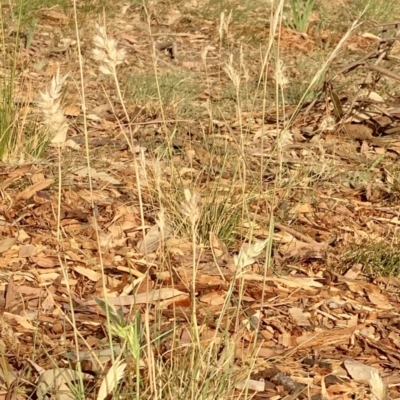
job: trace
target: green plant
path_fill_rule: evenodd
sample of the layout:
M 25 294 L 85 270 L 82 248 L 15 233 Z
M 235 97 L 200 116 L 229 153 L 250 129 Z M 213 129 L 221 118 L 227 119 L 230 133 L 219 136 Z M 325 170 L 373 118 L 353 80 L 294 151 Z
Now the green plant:
M 398 5 L 399 3 L 395 0 L 375 0 L 366 2 L 362 0 L 354 0 L 349 2 L 348 11 L 351 18 L 357 18 L 362 12 L 364 20 L 373 20 L 379 23 L 389 22 L 393 20 L 393 16 L 395 15 L 398 10 Z
M 10 148 L 13 148 L 17 140 L 16 132 L 17 110 L 14 104 L 14 100 L 12 82 L 7 82 L 5 78 L 2 79 L 0 90 L 0 160 L 4 162 L 9 152 Z
M 40 10 L 53 8 L 58 6 L 62 11 L 68 8 L 66 0 L 18 0 L 14 2 L 10 2 L 10 4 L 14 3 L 16 7 L 11 7 L 12 12 L 15 18 L 19 19 L 21 26 L 25 27 L 30 25 L 37 19 L 40 14 Z
M 290 4 L 292 13 L 292 21 L 290 25 L 295 29 L 300 32 L 306 32 L 308 24 L 309 19 L 314 7 L 316 0 L 290 0 Z
M 358 245 L 354 247 L 354 249 L 343 254 L 342 263 L 345 269 L 347 269 L 355 264 L 362 264 L 364 273 L 372 277 L 381 276 L 393 276 L 398 277 L 400 274 L 400 251 L 390 243 L 386 242 L 380 242 L 378 243 L 364 243 L 362 246 Z

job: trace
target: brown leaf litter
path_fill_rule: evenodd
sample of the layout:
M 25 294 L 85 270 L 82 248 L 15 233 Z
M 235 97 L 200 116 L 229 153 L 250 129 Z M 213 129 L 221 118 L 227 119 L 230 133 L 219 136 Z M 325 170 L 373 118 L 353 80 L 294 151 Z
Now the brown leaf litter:
M 330 277 L 324 276 L 325 267 L 321 264 L 317 269 L 311 264 L 287 276 L 278 277 L 250 271 L 237 278 L 225 265 L 221 264 L 222 275 L 200 270 L 196 277 L 197 297 L 203 311 L 199 311 L 199 321 L 213 331 L 216 319 L 226 298 L 229 282 L 234 279 L 245 282 L 243 298 L 247 313 L 239 316 L 240 324 L 236 327 L 226 320 L 226 328 L 235 333 L 237 362 L 244 364 L 249 356 L 256 357 L 256 374 L 251 378 L 256 381 L 263 377 L 263 389 L 255 385 L 260 396 L 263 392 L 282 396 L 306 391 L 311 396 L 319 394 L 322 384 L 329 396 L 363 395 L 365 378 L 356 377 L 354 370 L 348 375 L 341 365 L 342 361 L 358 363 L 359 368 L 372 368 L 380 373 L 389 387 L 399 380 L 396 367 L 399 357 L 397 324 L 399 303 L 396 291 L 390 283 L 381 286 L 382 279 L 370 284 L 359 274 L 352 278 L 336 274 Z M 183 326 L 189 317 L 190 295 L 187 288 L 192 279 L 190 253 L 186 262 L 176 256 L 176 276 L 161 270 L 158 258 L 154 259 L 151 278 L 145 285 L 149 289 L 137 294 L 127 291 L 131 273 L 144 283 L 148 279 L 139 266 L 147 264 L 127 241 L 137 242 L 140 236 L 124 233 L 124 229 L 110 230 L 112 226 L 118 226 L 120 220 L 110 207 L 117 211 L 118 197 L 106 202 L 104 210 L 100 211 L 99 228 L 91 224 L 90 208 L 85 196 L 71 196 L 65 191 L 62 200 L 62 225 L 66 231 L 62 249 L 58 248 L 53 210 L 56 206 L 56 198 L 50 192 L 46 203 L 27 202 L 30 198 L 11 196 L 16 199 L 8 210 L 1 229 L 3 237 L 18 238 L 2 249 L 2 287 L 5 294 L 2 339 L 5 343 L 18 333 L 18 340 L 8 347 L 8 352 L 15 357 L 29 351 L 30 341 L 38 326 L 45 328 L 43 332 L 45 342 L 53 347 L 52 355 L 74 353 L 76 347 L 68 341 L 60 348 L 55 341 L 71 335 L 64 331 L 72 304 L 80 331 L 96 349 L 96 342 L 91 339 L 100 334 L 104 320 L 104 313 L 92 297 L 103 296 L 100 285 L 101 279 L 94 236 L 96 228 L 108 237 L 103 246 L 109 302 L 127 312 L 131 306 L 140 310 L 142 304 L 154 304 L 168 317 L 174 308 L 184 316 Z M 318 214 L 320 208 L 327 224 L 327 207 L 304 205 L 293 210 L 298 216 L 307 214 L 308 225 Z M 299 249 L 296 253 L 283 246 L 280 250 L 284 259 L 302 258 L 316 259 Z M 219 260 L 226 252 L 214 237 L 214 254 Z M 347 201 L 346 205 L 351 208 L 353 219 L 362 209 L 355 202 Z M 204 252 L 199 262 L 208 262 L 216 268 L 211 254 Z M 286 235 L 294 234 L 290 243 L 296 242 L 296 231 L 291 228 L 286 230 Z M 65 270 L 67 266 L 69 270 L 68 284 L 71 290 L 66 291 Z M 119 190 L 111 183 L 109 187 L 115 195 Z M 337 222 L 333 222 L 330 229 L 339 229 Z M 327 243 L 324 251 L 335 252 Z M 305 243 L 322 243 L 307 239 Z M 279 226 L 279 231 L 285 232 L 285 226 Z M 127 210 L 137 216 L 137 210 Z M 130 263 L 122 255 L 129 255 Z M 254 354 L 253 339 L 257 344 Z M 30 243 L 29 251 L 24 243 Z

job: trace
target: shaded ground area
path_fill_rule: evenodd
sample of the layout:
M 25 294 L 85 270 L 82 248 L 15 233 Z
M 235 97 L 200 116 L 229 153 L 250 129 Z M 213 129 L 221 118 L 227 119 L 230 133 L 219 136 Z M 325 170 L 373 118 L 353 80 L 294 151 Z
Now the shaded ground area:
M 353 32 L 326 70 L 302 99 L 311 80 L 344 36 L 344 29 L 327 30 L 318 11 L 307 35 L 284 27 L 271 35 L 270 14 L 260 5 L 222 11 L 214 4 L 122 5 L 106 14 L 107 32 L 128 54 L 118 71 L 125 104 L 120 104 L 112 77 L 101 74 L 91 55 L 96 22 L 101 22 L 101 10 L 78 9 L 83 82 L 82 86 L 72 11 L 61 6 L 38 9 L 36 22 L 23 25 L 16 61 L 15 102 L 23 110 L 34 105 L 38 91 L 44 89 L 58 69 L 70 74 L 62 105 L 69 122 L 68 141 L 61 151 L 51 146 L 41 161 L 0 166 L 0 259 L 2 378 L 2 396 L 34 392 L 28 382 L 41 388 L 36 375 L 58 368 L 83 370 L 87 390 L 82 398 L 97 398 L 98 388 L 118 356 L 126 351 L 121 327 L 141 319 L 144 328 L 138 335 L 140 355 L 124 355 L 129 373 L 123 381 L 120 398 L 133 398 L 139 391 L 138 367 L 144 382 L 151 381 L 151 364 L 177 370 L 176 394 L 184 398 L 184 383 L 192 342 L 202 343 L 198 350 L 217 348 L 206 375 L 197 379 L 199 398 L 218 398 L 218 384 L 205 388 L 203 382 L 213 381 L 227 364 L 232 370 L 232 398 L 279 399 L 381 399 L 370 385 L 377 370 L 393 399 L 399 398 L 399 263 L 398 238 L 399 212 L 398 161 L 400 145 L 398 74 L 399 43 L 392 38 L 398 26 L 379 27 L 367 23 Z M 162 390 L 175 379 L 159 372 L 159 396 L 142 388 L 142 398 L 170 398 Z M 2 33 L 11 50 L 15 42 L 16 28 L 11 25 Z M 280 59 L 288 83 L 282 86 L 278 82 Z M 124 135 L 133 135 L 130 149 Z M 89 149 L 85 151 L 85 122 Z M 111 331 L 119 340 L 109 340 Z M 11 71 L 3 64 L 3 75 Z

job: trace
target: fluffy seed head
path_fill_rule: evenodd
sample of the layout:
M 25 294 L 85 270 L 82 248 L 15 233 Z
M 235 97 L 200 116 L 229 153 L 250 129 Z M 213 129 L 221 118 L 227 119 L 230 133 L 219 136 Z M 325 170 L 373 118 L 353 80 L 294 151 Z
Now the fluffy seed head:
M 199 200 L 199 196 L 195 193 L 191 193 L 189 189 L 185 189 L 184 192 L 185 197 L 185 201 L 181 203 L 181 211 L 184 216 L 189 218 L 192 222 L 196 222 L 199 218 L 200 217 L 199 204 L 198 206 Z
M 290 82 L 288 78 L 286 77 L 285 72 L 286 68 L 283 61 L 279 59 L 276 65 L 275 75 L 275 79 L 278 85 L 283 87 L 284 86 L 288 85 Z
M 96 27 L 98 34 L 94 36 L 93 41 L 95 47 L 92 52 L 94 60 L 100 63 L 99 70 L 106 75 L 110 75 L 114 74 L 115 70 L 118 65 L 122 64 L 126 57 L 126 53 L 124 49 L 117 49 L 118 42 L 114 39 L 108 38 L 105 27 L 98 24 L 96 24 Z
M 60 105 L 60 97 L 61 99 L 63 85 L 67 79 L 68 75 L 61 76 L 58 68 L 56 75 L 54 75 L 48 88 L 40 93 L 37 105 L 40 111 L 42 118 L 42 122 L 47 128 L 51 137 L 51 143 L 61 143 L 65 141 L 68 128 L 68 123 Z

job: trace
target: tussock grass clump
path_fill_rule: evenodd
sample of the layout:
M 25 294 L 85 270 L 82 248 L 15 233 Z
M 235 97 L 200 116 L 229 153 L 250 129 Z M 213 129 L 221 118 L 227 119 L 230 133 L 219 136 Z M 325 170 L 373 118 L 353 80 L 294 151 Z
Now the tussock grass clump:
M 14 103 L 14 92 L 12 82 L 8 82 L 3 78 L 2 82 L 1 80 L 0 95 L 0 161 L 7 161 L 10 157 L 10 151 L 14 148 L 18 138 L 18 129 L 17 125 L 18 117 L 18 110 Z
M 232 190 L 219 190 L 216 186 L 212 189 L 199 193 L 198 212 L 200 214 L 196 226 L 196 234 L 199 241 L 204 244 L 209 244 L 209 233 L 213 232 L 222 240 L 227 244 L 232 244 L 237 236 L 239 223 L 241 219 L 242 207 L 240 203 L 236 204 L 232 203 L 233 195 Z M 175 235 L 187 238 L 191 236 L 191 227 L 187 220 L 182 219 L 180 205 L 184 199 L 184 187 L 180 185 L 168 188 L 162 185 L 162 195 L 159 200 L 163 205 L 167 221 L 174 229 Z
M 14 77 L 4 78 L 0 85 L 0 127 L 1 131 L 0 140 L 0 159 L 5 162 L 13 163 L 15 162 L 22 163 L 40 158 L 44 153 L 49 144 L 60 144 L 65 142 L 68 128 L 68 123 L 61 106 L 61 99 L 63 91 L 63 86 L 68 76 L 61 76 L 58 70 L 48 88 L 39 93 L 39 97 L 36 102 L 36 107 L 34 110 L 29 104 L 22 103 L 22 107 L 16 103 L 14 91 Z
M 342 263 L 344 269 L 348 269 L 348 267 L 354 264 L 360 264 L 363 266 L 363 270 L 366 275 L 374 277 L 379 276 L 400 276 L 400 251 L 396 246 L 386 242 L 381 242 L 379 243 L 363 244 L 362 246 L 358 245 L 354 247 L 354 249 L 344 253 L 342 259 Z
M 160 226 L 166 224 L 173 226 L 175 235 L 188 239 L 191 244 L 193 276 L 190 283 L 190 307 L 187 311 L 187 321 L 172 320 L 169 329 L 165 329 L 166 322 L 161 311 L 149 304 L 144 307 L 143 314 L 133 318 L 123 317 L 105 303 L 102 306 L 107 315 L 107 333 L 110 343 L 120 342 L 134 361 L 135 377 L 126 389 L 121 389 L 125 394 L 128 389 L 130 398 L 151 399 L 161 399 L 173 397 L 202 399 L 226 398 L 233 395 L 236 389 L 234 384 L 238 378 L 238 369 L 233 365 L 235 347 L 230 336 L 224 333 L 222 314 L 213 334 L 214 338 L 206 342 L 202 336 L 202 325 L 198 319 L 199 307 L 196 291 L 196 278 L 198 271 L 199 245 L 208 242 L 209 232 L 214 232 L 227 240 L 231 239 L 240 216 L 241 204 L 233 204 L 233 190 L 218 190 L 218 183 L 207 182 L 204 194 L 196 185 L 202 173 L 189 168 L 187 173 L 181 174 L 174 162 L 170 132 L 165 128 L 166 148 L 159 160 L 146 162 L 145 155 L 141 155 L 139 168 L 137 155 L 132 150 L 132 159 L 135 169 L 140 211 L 144 227 L 144 201 L 142 197 L 142 190 L 146 189 L 147 198 L 153 208 L 159 209 L 158 220 Z M 113 77 L 121 107 L 126 110 L 126 100 L 122 95 L 116 67 L 122 63 L 125 55 L 123 51 L 118 49 L 117 43 L 114 39 L 108 38 L 103 27 L 97 26 L 98 33 L 94 41 L 96 47 L 93 53 L 93 58 L 100 63 L 100 71 L 104 74 Z M 233 285 L 227 296 L 223 313 L 232 304 L 241 304 L 234 299 Z M 155 79 L 157 96 L 160 108 L 164 107 L 160 84 L 163 80 Z M 128 128 L 123 130 L 127 143 L 132 143 L 132 133 L 127 112 Z M 181 342 L 183 334 L 188 337 L 185 343 Z M 119 358 L 115 357 L 115 364 L 119 365 Z M 153 164 L 153 170 L 147 166 Z M 103 287 L 104 295 L 108 291 Z M 165 339 L 167 344 L 163 345 Z
M 290 0 L 290 4 L 292 13 L 292 21 L 289 25 L 300 32 L 306 32 L 311 14 L 313 10 L 315 4 L 315 0 L 308 0 L 304 1 L 294 0 Z

